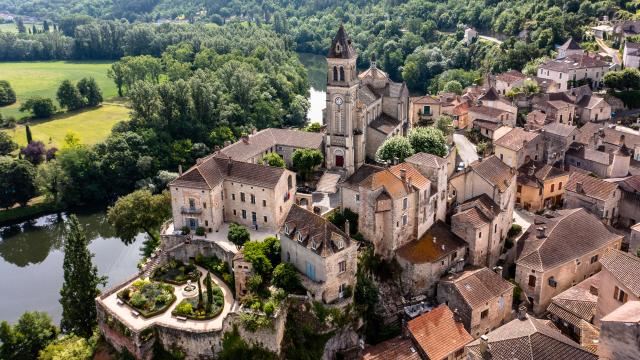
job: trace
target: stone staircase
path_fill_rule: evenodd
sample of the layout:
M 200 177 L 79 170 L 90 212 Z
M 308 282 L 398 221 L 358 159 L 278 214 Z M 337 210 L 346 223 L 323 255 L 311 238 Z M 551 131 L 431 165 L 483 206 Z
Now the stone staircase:
M 154 253 L 150 259 L 143 267 L 140 273 L 140 278 L 146 278 L 150 277 L 157 268 L 161 266 L 166 262 L 168 258 L 166 252 L 159 249 L 154 252 Z

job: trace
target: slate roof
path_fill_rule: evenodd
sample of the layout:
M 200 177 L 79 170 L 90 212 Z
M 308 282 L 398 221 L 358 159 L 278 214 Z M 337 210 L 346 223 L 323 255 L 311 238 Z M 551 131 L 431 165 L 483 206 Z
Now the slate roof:
M 582 50 L 582 49 L 576 41 L 571 37 L 562 45 L 561 45 L 559 49 L 570 50 Z
M 244 161 L 278 146 L 286 146 L 300 148 L 321 149 L 324 137 L 322 133 L 309 132 L 297 130 L 272 128 L 268 128 L 260 131 L 248 137 L 248 141 L 240 140 L 220 150 L 220 154 L 231 157 L 233 160 Z
M 466 347 L 469 352 L 479 358 L 495 360 L 522 360 L 529 359 L 534 360 L 553 359 L 596 360 L 598 357 L 563 335 L 558 331 L 548 326 L 541 320 L 528 316 L 525 320 L 516 319 L 488 333 L 489 353 L 484 356 L 480 351 L 480 339 L 474 341 Z
M 604 201 L 611 198 L 618 186 L 616 183 L 608 182 L 583 173 L 573 172 L 570 175 L 568 183 L 566 184 L 565 191 L 576 192 L 576 183 L 582 183 L 582 190 L 581 194 L 598 200 Z
M 405 159 L 405 162 L 417 165 L 425 166 L 433 168 L 439 168 L 447 163 L 447 160 L 441 157 L 427 153 L 421 152 L 413 155 Z
M 400 123 L 400 121 L 384 113 L 382 113 L 378 118 L 374 120 L 370 123 L 369 127 L 386 135 L 390 134 L 397 128 Z
M 511 291 L 515 286 L 506 280 L 500 275 L 485 267 L 484 268 L 474 269 L 455 274 L 447 275 L 440 280 L 442 283 L 452 283 L 454 287 L 465 302 L 473 309 L 485 306 L 487 302 L 491 301 L 501 296 L 506 292 Z
M 614 277 L 637 297 L 640 297 L 640 258 L 628 253 L 620 251 L 616 249 L 617 250 L 611 250 L 604 255 L 600 261 L 604 269 L 607 269 L 611 274 Z
M 335 36 L 332 41 L 331 46 L 328 53 L 328 58 L 338 58 L 347 59 L 352 58 L 357 55 L 354 48 L 353 48 L 351 40 L 348 36 L 342 24 L 341 24 Z M 336 51 L 336 44 L 340 44 L 341 49 L 340 53 Z
M 321 216 L 300 207 L 294 203 L 291 208 L 284 223 L 281 232 L 299 245 L 309 249 L 324 258 L 339 252 L 352 244 L 352 240 L 341 230 L 332 223 Z
M 468 168 L 475 172 L 490 183 L 498 188 L 500 192 L 504 192 L 510 184 L 515 172 L 512 168 L 507 165 L 494 155 L 493 155 L 485 159 L 476 161 L 470 164 L 467 168 Z
M 516 127 L 500 138 L 498 140 L 494 141 L 494 145 L 503 147 L 514 151 L 518 151 L 522 149 L 526 143 L 528 143 L 536 139 L 540 134 L 536 132 L 531 132 L 519 127 Z
M 446 224 L 439 220 L 431 226 L 431 228 L 419 239 L 406 244 L 397 250 L 397 256 L 401 257 L 406 260 L 414 264 L 429 263 L 440 260 L 458 250 L 458 248 L 466 246 L 466 242 L 452 232 Z
M 426 354 L 429 359 L 442 359 L 462 348 L 468 343 L 472 341 L 473 337 L 465 330 L 463 324 L 455 321 L 454 315 L 447 305 L 441 304 L 436 308 L 413 319 L 408 322 L 407 327 L 411 335 L 414 340 Z
M 541 69 L 563 72 L 567 72 L 573 70 L 591 68 L 608 68 L 609 64 L 604 61 L 599 57 L 588 54 L 573 54 L 561 59 L 556 59 L 550 60 L 540 65 Z
M 393 359 L 414 360 L 421 360 L 420 356 L 409 339 L 398 338 L 394 338 L 364 349 L 364 351 L 361 360 L 389 360 Z
M 365 180 L 368 177 L 377 172 L 384 170 L 384 168 L 382 167 L 368 164 L 364 164 L 358 168 L 353 174 L 344 181 L 339 184 L 339 186 L 357 190 L 361 182 Z
M 562 137 L 566 137 L 570 136 L 573 131 L 578 128 L 575 126 L 569 125 L 557 122 L 553 122 L 543 126 L 543 131 L 550 134 L 557 135 Z
M 542 272 L 573 261 L 577 258 L 620 240 L 622 236 L 615 233 L 602 223 L 599 218 L 582 208 L 567 210 L 559 210 L 556 217 L 552 218 L 536 217 L 534 222 L 520 239 L 518 243 L 518 255 L 516 265 L 524 266 Z M 546 237 L 539 238 L 537 232 L 539 227 L 545 227 Z

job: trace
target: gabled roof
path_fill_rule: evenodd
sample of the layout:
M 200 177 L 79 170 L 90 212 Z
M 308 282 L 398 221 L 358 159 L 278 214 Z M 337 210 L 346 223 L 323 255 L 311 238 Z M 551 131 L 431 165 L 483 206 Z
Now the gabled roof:
M 373 174 L 380 171 L 385 169 L 382 167 L 368 164 L 364 164 L 358 168 L 354 173 L 343 182 L 339 183 L 339 186 L 353 189 L 357 190 L 360 183 Z
M 604 269 L 608 270 L 611 275 L 629 290 L 637 297 L 640 297 L 640 258 L 631 254 L 614 249 L 607 252 L 600 261 Z
M 326 257 L 339 252 L 353 244 L 352 240 L 341 230 L 332 223 L 323 217 L 294 204 L 291 208 L 284 223 L 281 232 L 299 245 L 309 249 L 322 257 Z
M 506 292 L 511 291 L 515 286 L 490 269 L 485 267 L 477 269 L 467 270 L 463 272 L 444 276 L 440 281 L 443 283 L 451 283 L 458 293 L 471 309 L 486 306 L 486 303 L 500 297 Z
M 623 238 L 615 233 L 595 216 L 582 208 L 557 211 L 557 216 L 552 218 L 536 217 L 534 222 L 520 239 L 518 243 L 518 257 L 516 261 L 517 265 L 524 266 L 542 272 L 559 266 L 572 261 Z M 539 237 L 538 228 L 545 228 L 545 237 Z
M 594 68 L 608 68 L 609 64 L 604 61 L 598 56 L 587 54 L 573 54 L 561 59 L 550 60 L 540 65 L 539 68 L 549 70 L 563 72 L 567 72 L 571 70 Z
M 558 331 L 548 326 L 541 320 L 528 316 L 524 320 L 516 319 L 486 334 L 489 344 L 488 354 L 481 354 L 480 339 L 474 341 L 467 346 L 467 350 L 478 358 L 497 360 L 532 360 L 555 359 L 590 360 L 599 359 L 596 355 L 581 347 Z
M 536 132 L 531 132 L 519 127 L 516 127 L 498 139 L 499 140 L 494 141 L 494 145 L 499 146 L 515 151 L 519 151 L 528 143 L 535 140 L 540 134 Z
M 455 321 L 454 315 L 449 308 L 445 304 L 441 304 L 436 308 L 413 319 L 408 322 L 407 327 L 411 335 L 414 340 L 426 354 L 429 359 L 442 359 L 462 348 L 468 343 L 472 341 L 473 337 L 465 330 L 463 324 Z M 391 360 L 390 358 L 384 360 Z
M 526 78 L 526 75 L 525 75 L 519 71 L 515 70 L 509 70 L 509 71 L 496 75 L 496 80 L 504 81 L 505 82 L 509 84 L 513 83 L 519 80 L 522 80 Z
M 543 131 L 547 133 L 563 137 L 567 137 L 571 135 L 577 128 L 576 126 L 569 125 L 557 122 L 553 122 L 543 126 Z
M 393 166 L 388 169 L 397 177 L 401 180 L 401 174 L 403 170 L 407 180 L 410 180 L 412 185 L 421 190 L 429 188 L 431 184 L 430 180 L 423 175 L 415 168 L 411 165 L 405 162 Z
M 591 292 L 591 288 L 599 289 L 599 281 L 602 273 L 599 272 L 576 285 L 553 297 L 551 303 L 546 310 L 557 316 L 563 320 L 577 327 L 583 326 L 583 322 L 591 323 L 596 313 L 598 296 Z
M 466 246 L 466 242 L 452 232 L 446 224 L 439 220 L 431 226 L 431 228 L 419 239 L 408 243 L 401 247 L 396 251 L 398 256 L 414 264 L 431 263 L 439 260 L 455 252 L 460 248 Z
M 494 155 L 490 156 L 490 157 L 473 162 L 466 168 L 475 172 L 491 184 L 499 189 L 500 192 L 504 192 L 509 186 L 515 174 L 515 170 L 510 167 Z
M 582 49 L 576 41 L 571 37 L 565 43 L 559 47 L 559 49 L 570 50 L 582 50 Z
M 544 182 L 549 179 L 567 175 L 568 173 L 560 169 L 545 163 L 539 162 L 531 161 L 522 165 L 518 171 L 518 183 L 524 185 L 535 187 L 540 187 L 544 186 Z M 533 175 L 530 174 L 533 167 Z
M 501 109 L 487 106 L 483 105 L 478 105 L 480 106 L 474 106 L 469 108 L 469 112 L 474 112 L 488 117 L 488 119 L 497 118 L 499 118 L 501 114 L 507 113 L 512 114 L 511 112 Z
M 343 25 L 341 24 L 334 38 L 333 38 L 331 46 L 328 53 L 328 58 L 338 58 L 347 59 L 355 57 L 356 53 L 352 45 L 351 39 L 347 35 Z M 338 43 L 339 45 L 339 52 L 338 49 Z
M 483 101 L 497 101 L 501 99 L 499 94 L 498 94 L 496 89 L 493 87 L 491 87 L 487 90 L 488 91 L 478 98 L 478 100 Z
M 324 137 L 322 133 L 309 132 L 289 129 L 267 128 L 238 141 L 220 150 L 220 154 L 230 157 L 234 160 L 245 161 L 255 156 L 266 152 L 278 145 L 299 148 L 321 149 Z
M 602 318 L 600 322 L 611 322 L 634 323 L 640 323 L 640 301 L 629 301 L 624 304 Z
M 434 168 L 439 168 L 447 163 L 447 160 L 443 158 L 429 153 L 419 152 L 405 159 L 405 162 L 412 164 Z
M 411 190 L 408 183 L 411 183 L 411 188 L 422 189 L 430 188 L 431 182 L 415 168 L 409 164 L 405 163 L 401 163 L 389 168 L 373 173 L 359 183 L 360 185 L 370 190 L 375 190 L 380 188 L 384 188 L 386 192 L 391 198 L 396 199 L 407 196 Z M 404 182 L 401 177 L 401 170 L 405 171 L 406 177 Z
M 416 104 L 425 104 L 436 105 L 441 104 L 441 100 L 437 97 L 430 95 L 423 95 L 425 96 L 411 97 L 410 99 L 411 103 Z
M 566 186 L 565 190 L 571 192 L 577 192 L 577 184 L 580 183 L 582 187 L 580 194 L 599 200 L 604 201 L 611 198 L 618 187 L 617 183 L 608 182 L 583 173 L 573 172 L 570 175 L 569 180 Z
M 636 193 L 640 193 L 640 175 L 635 175 L 627 178 L 619 182 L 620 187 L 625 191 L 628 192 Z

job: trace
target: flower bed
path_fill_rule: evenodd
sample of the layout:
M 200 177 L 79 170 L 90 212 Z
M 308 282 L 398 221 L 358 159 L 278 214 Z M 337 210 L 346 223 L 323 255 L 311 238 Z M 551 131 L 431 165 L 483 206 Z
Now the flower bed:
M 196 320 L 208 320 L 216 317 L 222 312 L 224 305 L 224 296 L 220 287 L 213 285 L 212 294 L 213 292 L 213 301 L 211 311 L 207 313 L 205 309 L 208 299 L 208 293 L 203 291 L 203 305 L 202 309 L 198 309 L 198 304 L 199 300 L 198 297 L 188 298 L 183 299 L 175 308 L 172 313 L 173 316 L 183 316 L 189 319 Z
M 229 267 L 227 263 L 221 260 L 216 257 L 206 257 L 201 254 L 198 254 L 195 259 L 195 263 L 205 268 L 210 271 L 224 281 L 231 289 L 235 289 L 234 278 Z
M 200 273 L 194 264 L 185 264 L 176 260 L 170 260 L 169 263 L 155 270 L 152 276 L 152 280 L 160 281 L 176 285 L 181 285 L 186 284 L 189 279 L 193 282 L 199 280 Z
M 160 314 L 167 310 L 176 300 L 174 293 L 174 287 L 170 285 L 157 282 L 152 282 L 148 280 L 144 280 L 138 279 L 132 285 L 118 293 L 117 297 L 128 305 L 133 308 L 146 318 Z

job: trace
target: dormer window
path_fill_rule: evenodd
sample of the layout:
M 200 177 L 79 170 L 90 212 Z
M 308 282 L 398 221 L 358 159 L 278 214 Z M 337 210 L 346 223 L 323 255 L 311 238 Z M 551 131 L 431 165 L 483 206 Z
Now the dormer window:
M 335 245 L 338 250 L 340 250 L 344 249 L 345 245 L 344 241 L 342 239 L 335 241 Z
M 297 234 L 297 241 L 299 242 L 303 242 L 304 239 L 302 234 L 303 233 L 299 232 Z
M 341 50 L 341 45 L 338 43 L 337 42 L 335 49 L 336 53 L 340 54 L 342 49 Z
M 316 251 L 319 245 L 319 243 L 315 241 L 312 241 L 311 244 L 311 249 L 315 251 L 315 249 Z

